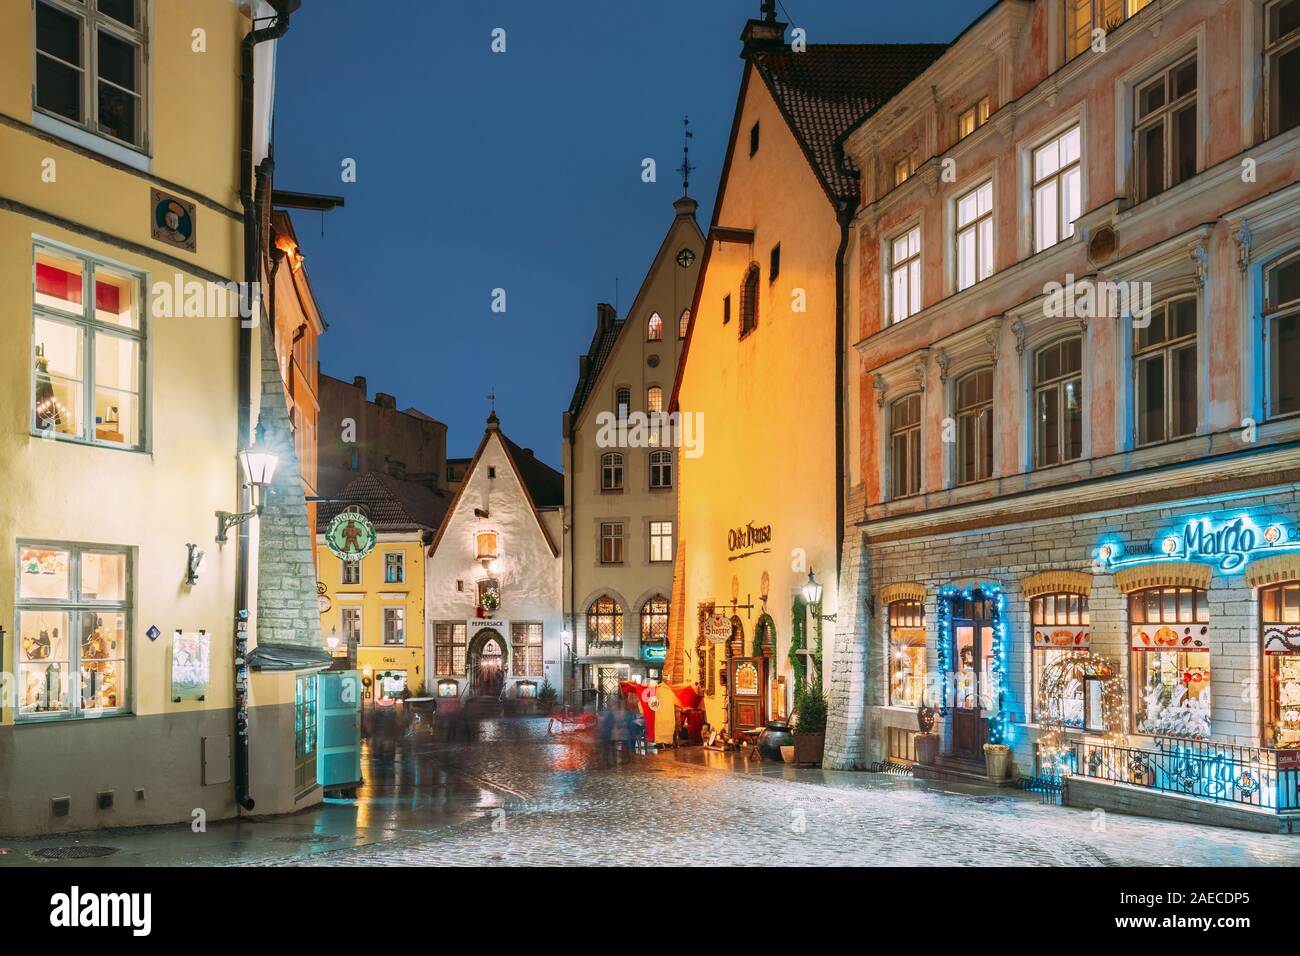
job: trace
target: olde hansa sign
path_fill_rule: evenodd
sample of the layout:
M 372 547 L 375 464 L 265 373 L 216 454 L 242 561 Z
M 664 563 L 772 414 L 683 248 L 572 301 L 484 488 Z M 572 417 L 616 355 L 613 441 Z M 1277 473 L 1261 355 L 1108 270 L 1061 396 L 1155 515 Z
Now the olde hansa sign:
M 1242 515 L 1218 521 L 1207 517 L 1190 519 L 1180 529 L 1160 539 L 1158 553 L 1128 556 L 1123 553 L 1122 545 L 1112 540 L 1105 540 L 1098 549 L 1097 556 L 1108 571 L 1141 564 L 1165 561 L 1190 561 L 1213 565 L 1222 574 L 1241 572 L 1250 561 L 1270 555 L 1300 550 L 1300 540 L 1294 540 L 1285 527 L 1277 523 L 1261 525 L 1250 515 Z
M 771 525 L 756 525 L 752 521 L 745 525 L 728 530 L 727 543 L 729 552 L 745 551 L 749 552 L 763 545 L 769 544 L 771 540 Z

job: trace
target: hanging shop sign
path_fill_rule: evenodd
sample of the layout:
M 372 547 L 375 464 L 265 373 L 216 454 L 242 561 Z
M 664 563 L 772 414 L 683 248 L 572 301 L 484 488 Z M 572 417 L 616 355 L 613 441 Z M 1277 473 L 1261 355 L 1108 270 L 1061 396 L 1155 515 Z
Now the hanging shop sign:
M 357 511 L 342 511 L 332 519 L 326 533 L 326 542 L 331 552 L 342 560 L 360 560 L 372 552 L 376 544 L 378 534 L 369 519 Z
M 724 643 L 731 638 L 732 630 L 732 625 L 729 618 L 721 614 L 713 614 L 706 618 L 703 625 L 703 635 L 706 640 L 714 644 Z
M 1300 550 L 1300 539 L 1294 539 L 1285 527 L 1276 523 L 1261 526 L 1250 515 L 1243 515 L 1219 522 L 1207 517 L 1192 519 L 1175 532 L 1165 536 L 1158 544 L 1159 553 L 1124 557 L 1121 545 L 1113 541 L 1103 541 L 1098 550 L 1098 557 L 1106 568 L 1111 570 L 1139 564 L 1164 561 L 1192 561 L 1215 565 L 1222 574 L 1238 573 L 1253 559 L 1267 555 Z
M 727 541 L 729 552 L 763 553 L 769 551 L 769 548 L 760 548 L 760 546 L 770 544 L 772 531 L 770 524 L 757 526 L 752 521 L 748 524 L 729 530 Z
M 1090 645 L 1090 628 L 1036 626 L 1033 630 L 1033 645 L 1035 649 L 1065 649 L 1088 650 Z

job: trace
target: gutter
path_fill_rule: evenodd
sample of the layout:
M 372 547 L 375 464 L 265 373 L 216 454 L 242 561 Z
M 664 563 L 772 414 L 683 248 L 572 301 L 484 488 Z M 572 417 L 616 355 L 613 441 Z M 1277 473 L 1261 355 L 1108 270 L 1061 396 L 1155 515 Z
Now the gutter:
M 254 49 L 258 44 L 283 37 L 288 30 L 290 14 L 300 6 L 300 0 L 268 0 L 277 15 L 270 26 L 258 29 L 254 15 L 253 28 L 243 39 L 241 45 L 240 194 L 243 216 L 245 303 L 251 312 L 258 298 L 253 292 L 260 278 L 260 213 L 253 191 Z M 235 663 L 235 755 L 234 782 L 236 803 L 250 813 L 256 804 L 249 791 L 248 667 L 249 573 L 249 522 L 242 522 L 238 532 L 235 598 L 236 626 Z M 239 332 L 238 403 L 238 449 L 248 448 L 251 427 L 251 379 L 252 327 L 241 320 Z M 251 511 L 251 491 L 240 479 L 240 512 Z

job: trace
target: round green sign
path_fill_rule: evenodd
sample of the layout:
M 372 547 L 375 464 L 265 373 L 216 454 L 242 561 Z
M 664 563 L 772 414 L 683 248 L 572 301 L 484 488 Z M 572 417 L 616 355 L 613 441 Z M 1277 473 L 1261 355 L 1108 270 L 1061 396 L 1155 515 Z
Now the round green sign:
M 359 560 L 365 557 L 374 549 L 377 538 L 375 528 L 368 518 L 356 511 L 343 511 L 333 518 L 326 533 L 326 543 L 333 554 L 344 560 Z

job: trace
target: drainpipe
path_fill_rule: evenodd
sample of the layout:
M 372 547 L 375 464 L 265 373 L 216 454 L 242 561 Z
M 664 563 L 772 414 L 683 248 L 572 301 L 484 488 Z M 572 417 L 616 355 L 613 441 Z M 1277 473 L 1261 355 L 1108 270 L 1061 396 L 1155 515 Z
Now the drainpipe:
M 268 0 L 277 15 L 269 27 L 251 29 L 241 43 L 241 99 L 240 194 L 243 212 L 244 280 L 244 304 L 250 313 L 258 301 L 253 291 L 260 278 L 260 211 L 254 196 L 253 171 L 254 77 L 254 49 L 260 43 L 280 38 L 288 31 L 290 14 L 300 6 L 300 0 Z M 250 813 L 256 805 L 249 792 L 249 748 L 247 714 L 247 637 L 241 639 L 238 627 L 247 627 L 249 614 L 249 523 L 240 523 L 238 532 L 235 606 L 236 616 L 235 717 L 236 721 L 234 775 L 236 803 Z M 238 449 L 248 447 L 251 429 L 251 386 L 252 330 L 247 321 L 241 321 L 239 333 L 238 402 Z M 251 490 L 241 482 L 239 512 L 251 511 Z
M 841 203 L 836 213 L 840 228 L 840 241 L 836 256 L 836 309 L 835 424 L 836 446 L 836 541 L 835 564 L 837 589 L 841 572 L 842 552 L 845 533 L 845 426 L 844 401 L 846 336 L 845 331 L 845 257 L 850 239 L 850 231 L 855 212 L 850 204 Z
M 570 612 L 569 619 L 570 645 L 569 684 L 567 693 L 572 696 L 577 682 L 578 665 L 576 664 L 577 650 L 576 620 L 577 616 L 576 601 L 576 543 L 577 527 L 576 523 L 577 503 L 575 482 L 576 458 L 575 448 L 576 430 L 574 426 L 576 415 L 571 413 L 568 421 L 569 460 L 568 467 L 570 512 L 567 516 L 569 529 L 568 533 L 570 568 Z M 580 710 L 584 702 L 580 692 L 577 697 Z

